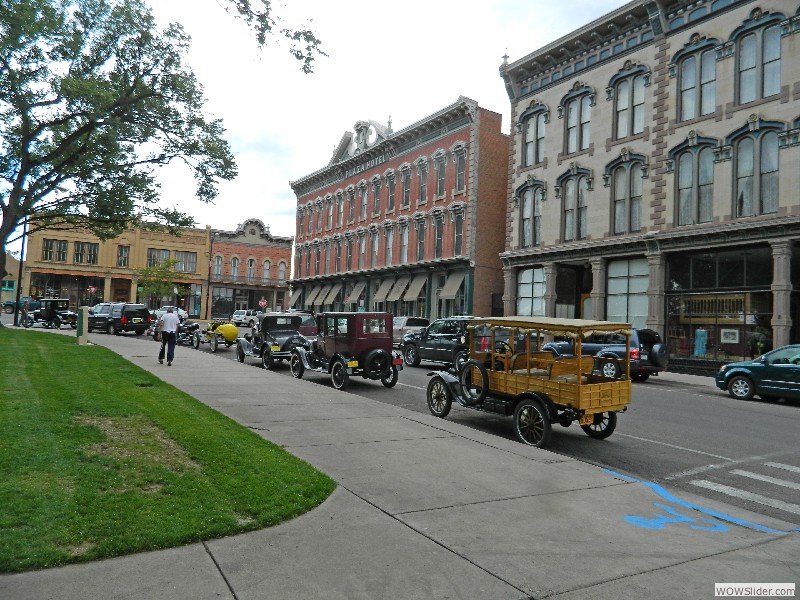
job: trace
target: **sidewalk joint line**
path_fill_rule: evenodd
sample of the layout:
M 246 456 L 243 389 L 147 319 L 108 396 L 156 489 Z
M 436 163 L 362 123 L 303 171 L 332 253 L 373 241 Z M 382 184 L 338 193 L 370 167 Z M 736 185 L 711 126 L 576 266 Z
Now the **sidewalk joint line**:
M 219 573 L 225 582 L 234 600 L 238 600 L 238 597 L 232 585 L 228 579 L 208 546 L 206 541 L 203 541 L 202 544 L 208 555 L 216 567 Z

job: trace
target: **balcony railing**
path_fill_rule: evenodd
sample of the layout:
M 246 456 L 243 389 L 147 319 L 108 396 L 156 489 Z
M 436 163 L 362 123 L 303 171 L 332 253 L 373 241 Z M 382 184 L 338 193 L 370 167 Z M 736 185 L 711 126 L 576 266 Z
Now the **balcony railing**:
M 266 278 L 257 276 L 237 275 L 211 273 L 210 280 L 213 283 L 222 283 L 238 285 L 248 285 L 269 287 L 280 286 L 288 286 L 286 280 L 281 280 L 277 278 Z

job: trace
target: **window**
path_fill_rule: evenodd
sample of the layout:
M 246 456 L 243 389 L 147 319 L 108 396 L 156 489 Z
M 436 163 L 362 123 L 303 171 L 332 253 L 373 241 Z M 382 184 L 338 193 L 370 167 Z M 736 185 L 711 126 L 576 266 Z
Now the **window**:
M 262 266 L 262 279 L 263 283 L 269 283 L 271 279 L 271 265 L 270 261 L 265 261 Z
M 387 177 L 388 197 L 387 211 L 394 211 L 395 205 L 395 191 L 396 183 L 394 173 L 390 173 Z
M 324 274 L 330 274 L 330 256 L 331 252 L 329 243 L 325 242 L 323 247 L 324 259 Z
M 466 153 L 467 152 L 463 148 L 455 152 L 456 172 L 456 192 L 461 192 L 465 190 Z
M 304 215 L 305 211 L 303 208 L 299 208 L 301 209 L 298 209 L 298 228 L 299 236 L 302 237 L 304 229 Z
M 565 117 L 565 153 L 570 154 L 589 148 L 591 127 L 591 107 L 595 96 L 587 90 L 582 90 L 567 95 L 565 102 L 562 106 L 562 112 Z
M 735 145 L 736 199 L 736 217 L 744 217 L 777 212 L 778 194 L 779 143 L 777 131 L 769 130 L 759 135 L 747 135 L 738 140 Z
M 337 240 L 334 242 L 335 250 L 335 272 L 341 272 L 341 240 Z
M 588 234 L 587 205 L 588 179 L 584 176 L 574 176 L 566 179 L 563 184 L 563 241 L 569 241 L 585 239 Z
M 544 194 L 542 185 L 527 186 L 523 191 L 520 200 L 520 248 L 526 248 L 541 244 L 541 206 Z
M 175 256 L 176 260 L 175 267 L 175 272 L 186 272 L 193 273 L 197 271 L 197 253 L 193 252 L 180 251 L 176 251 Z M 253 270 L 255 270 L 254 260 L 253 262 Z
M 87 243 L 87 264 L 97 264 L 98 260 L 99 244 L 95 243 Z
M 348 223 L 354 222 L 355 216 L 355 190 L 352 186 L 347 190 L 348 194 Z
M 463 252 L 463 213 L 457 212 L 454 217 L 454 256 L 460 256 Z
M 55 240 L 49 239 L 44 239 L 42 249 L 42 261 L 52 261 L 54 256 L 54 250 Z
M 385 266 L 391 266 L 392 264 L 394 229 L 393 227 L 389 227 L 385 229 Z
M 214 274 L 215 278 L 220 278 L 222 273 L 223 257 L 218 255 L 214 257 Z
M 282 262 L 279 265 L 278 278 L 279 282 L 284 282 L 286 279 L 286 267 L 287 267 L 286 263 Z
M 419 188 L 418 203 L 423 205 L 427 200 L 427 189 L 428 169 L 427 162 L 422 158 L 417 164 L 417 171 L 419 179 Z
M 737 41 L 737 55 L 738 75 L 737 79 L 738 97 L 738 104 L 744 104 L 780 93 L 780 74 L 781 46 L 780 25 L 776 24 L 741 35 Z
M 117 267 L 128 267 L 129 264 L 130 246 L 123 246 L 121 245 L 117 247 Z
M 434 226 L 435 230 L 434 233 L 435 237 L 434 256 L 436 258 L 441 258 L 443 254 L 443 238 L 444 220 L 443 215 L 438 215 L 434 217 Z
M 73 262 L 77 264 L 84 263 L 85 259 L 85 243 L 81 242 L 74 242 L 74 257 Z
M 379 245 L 379 234 L 377 230 L 371 231 L 371 267 L 375 269 L 378 265 Z
M 318 200 L 316 205 L 317 209 L 317 231 L 322 231 L 323 225 L 323 204 L 322 200 Z
M 306 276 L 309 277 L 311 276 L 311 263 L 312 251 L 311 247 L 306 247 L 306 252 L 305 256 L 306 260 L 305 266 Z
M 613 205 L 612 209 L 614 234 L 621 234 L 629 232 L 639 232 L 641 228 L 641 203 L 643 183 L 642 178 L 644 173 L 640 162 L 630 162 L 618 166 L 612 171 L 613 175 L 612 191 Z
M 55 261 L 60 262 L 67 262 L 68 242 L 65 240 L 57 240 L 56 243 Z
M 677 175 L 677 225 L 684 225 L 711 222 L 713 215 L 713 184 L 714 172 L 713 151 L 710 146 L 689 148 L 679 154 L 676 161 Z
M 411 173 L 409 169 L 405 169 L 402 173 L 403 192 L 402 205 L 403 208 L 408 208 L 410 205 L 411 183 Z
M 336 195 L 337 199 L 337 226 L 341 227 L 343 223 L 344 207 L 344 199 L 342 191 L 338 191 Z
M 333 225 L 333 198 L 329 196 L 326 198 L 327 208 L 327 224 L 326 226 L 328 230 L 332 229 Z
M 95 243 L 79 242 L 74 242 L 74 253 L 73 262 L 77 264 L 97 264 L 97 260 L 99 248 L 99 244 Z
M 425 233 L 426 235 L 425 220 L 416 221 L 417 240 L 417 244 L 416 261 L 423 261 L 425 258 Z
M 517 275 L 517 299 L 516 314 L 524 316 L 541 316 L 545 315 L 545 277 L 543 268 L 521 269 Z
M 239 259 L 235 257 L 231 259 L 231 276 L 234 281 L 238 278 L 239 260 Z
M 352 268 L 352 264 L 353 244 L 352 238 L 346 238 L 346 244 L 347 248 L 346 249 L 347 254 L 346 255 L 346 270 L 351 272 Z
M 373 214 L 376 215 L 380 214 L 381 208 L 381 181 L 377 179 L 373 181 L 372 190 L 373 188 Z
M 436 157 L 434 163 L 436 174 L 436 198 L 444 198 L 446 195 L 445 183 L 446 165 L 446 158 L 443 154 Z
M 309 204 L 307 209 L 308 215 L 308 225 L 307 234 L 313 234 L 314 209 L 313 205 Z
M 522 116 L 523 144 L 523 166 L 530 166 L 544 161 L 544 148 L 545 128 L 547 120 L 547 114 L 542 105 L 539 109 L 533 109 L 538 112 L 526 111 Z
M 319 276 L 320 272 L 321 254 L 321 248 L 319 244 L 314 247 L 314 274 Z
M 620 79 L 616 86 L 615 103 L 616 137 L 618 139 L 642 133 L 644 129 L 644 109 L 646 78 L 645 74 L 639 74 Z
M 368 189 L 365 181 L 360 186 L 359 190 L 360 196 L 360 219 L 366 219 L 367 214 L 368 198 Z
M 408 223 L 404 223 L 400 225 L 401 239 L 401 249 L 400 264 L 407 264 L 408 262 L 409 231 Z
M 617 322 L 630 323 L 636 328 L 645 327 L 648 314 L 648 300 L 647 293 L 649 282 L 649 268 L 645 257 L 636 259 L 613 261 L 608 263 L 607 274 L 607 289 L 606 308 L 607 320 Z
M 358 264 L 358 268 L 362 271 L 365 267 L 366 243 L 366 235 L 361 234 L 358 241 L 359 249 Z
M 302 248 L 298 247 L 296 250 L 296 263 L 297 261 L 296 270 L 296 277 L 302 277 L 302 265 L 303 259 L 302 261 L 303 253 Z
M 716 51 L 712 48 L 688 56 L 680 61 L 679 74 L 679 108 L 681 121 L 689 120 L 712 113 L 716 110 Z
M 169 250 L 163 249 L 156 249 L 148 248 L 147 253 L 147 267 L 156 267 L 163 264 L 170 258 L 170 254 Z

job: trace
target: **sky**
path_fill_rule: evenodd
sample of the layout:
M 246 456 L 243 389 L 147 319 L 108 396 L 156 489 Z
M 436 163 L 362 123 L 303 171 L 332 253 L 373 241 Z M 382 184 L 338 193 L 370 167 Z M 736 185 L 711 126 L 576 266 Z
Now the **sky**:
M 352 131 L 356 121 L 372 119 L 398 131 L 466 96 L 503 116 L 503 132 L 510 133 L 510 103 L 498 71 L 506 53 L 511 63 L 621 6 L 626 0 L 406 0 L 400 4 L 373 0 L 332 0 L 272 1 L 275 12 L 289 25 L 307 23 L 328 55 L 316 58 L 313 74 L 305 74 L 279 38 L 269 39 L 265 48 L 259 49 L 253 33 L 234 14 L 225 12 L 226 0 L 148 0 L 159 27 L 178 21 L 193 39 L 187 60 L 205 91 L 207 115 L 222 119 L 238 165 L 238 177 L 230 182 L 219 182 L 219 194 L 213 204 L 204 204 L 195 199 L 195 185 L 190 171 L 177 163 L 158 170 L 162 203 L 193 215 L 198 226 L 232 230 L 249 218 L 260 218 L 275 236 L 295 236 L 296 198 L 289 184 L 327 165 L 344 132 Z

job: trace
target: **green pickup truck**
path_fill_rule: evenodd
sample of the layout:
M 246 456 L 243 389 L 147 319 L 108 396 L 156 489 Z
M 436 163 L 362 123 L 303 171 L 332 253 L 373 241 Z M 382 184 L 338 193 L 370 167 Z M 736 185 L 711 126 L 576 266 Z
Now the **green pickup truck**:
M 21 309 L 25 302 L 27 301 L 29 306 L 27 311 L 30 313 L 41 308 L 41 302 L 30 297 L 23 296 L 19 300 L 19 308 Z M 3 311 L 8 314 L 14 313 L 15 309 L 15 303 L 12 299 L 3 303 Z

